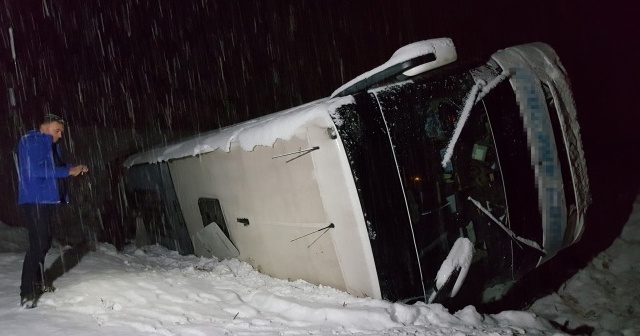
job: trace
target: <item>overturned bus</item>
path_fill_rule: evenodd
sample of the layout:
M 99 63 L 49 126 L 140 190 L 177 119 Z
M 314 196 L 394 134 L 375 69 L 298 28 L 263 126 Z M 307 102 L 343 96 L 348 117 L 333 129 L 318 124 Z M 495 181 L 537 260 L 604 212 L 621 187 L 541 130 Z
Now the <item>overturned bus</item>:
M 418 42 L 399 49 L 389 61 L 349 82 L 324 99 L 203 134 L 166 146 L 133 155 L 127 159 L 130 205 L 136 204 L 145 230 L 163 244 L 184 253 L 244 260 L 265 274 L 284 279 L 298 279 L 329 286 L 357 295 L 396 301 L 423 300 L 429 302 L 443 301 L 459 292 L 479 294 L 486 302 L 500 295 L 523 274 L 537 267 L 580 238 L 590 195 L 576 112 L 567 75 L 555 52 L 547 44 L 535 43 L 506 48 L 479 63 L 459 62 L 452 40 L 444 38 Z

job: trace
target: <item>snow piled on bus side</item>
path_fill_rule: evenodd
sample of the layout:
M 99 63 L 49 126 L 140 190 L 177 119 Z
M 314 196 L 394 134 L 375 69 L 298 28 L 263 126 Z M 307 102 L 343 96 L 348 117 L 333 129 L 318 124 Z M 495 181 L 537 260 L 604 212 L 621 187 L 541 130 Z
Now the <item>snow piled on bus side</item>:
M 54 247 L 47 256 L 46 265 L 49 270 L 64 266 L 67 270 L 54 281 L 57 291 L 42 295 L 35 309 L 25 310 L 18 306 L 20 277 L 24 252 L 0 252 L 0 334 L 5 335 L 205 335 L 394 335 L 398 336 L 421 335 L 557 335 L 561 333 L 544 318 L 553 320 L 558 327 L 573 335 L 639 335 L 638 314 L 640 303 L 640 196 L 635 202 L 633 211 L 619 238 L 555 293 L 536 302 L 527 312 L 505 311 L 495 315 L 479 314 L 472 305 L 452 314 L 438 304 L 418 303 L 411 305 L 368 298 L 359 298 L 329 287 L 313 285 L 300 280 L 291 281 L 275 279 L 256 271 L 248 264 L 237 259 L 221 260 L 192 256 L 183 256 L 159 246 L 127 247 L 124 252 L 118 252 L 111 245 L 103 244 L 83 255 L 68 247 Z M 7 234 L 0 238 L 12 240 L 15 234 Z M 0 239 L 0 250 L 8 243 Z M 464 257 L 470 253 L 453 254 Z
M 528 312 L 508 311 L 495 315 L 480 314 L 471 306 L 452 314 L 439 304 L 416 303 L 411 305 L 368 298 L 359 298 L 329 287 L 313 285 L 301 280 L 292 281 L 275 279 L 258 272 L 248 264 L 237 259 L 221 260 L 182 255 L 159 246 L 148 246 L 138 249 L 130 245 L 121 253 L 110 245 L 101 243 L 94 252 L 89 251 L 76 265 L 54 281 L 57 291 L 42 295 L 35 309 L 23 309 L 18 306 L 18 290 L 23 253 L 0 253 L 0 329 L 3 335 L 189 335 L 394 335 L 398 336 L 421 335 L 511 335 L 515 334 L 552 335 L 556 332 L 548 322 Z M 62 251 L 67 257 L 67 268 L 74 251 L 65 248 L 52 250 L 47 257 L 47 267 L 51 268 Z
M 153 149 L 130 156 L 124 163 L 125 167 L 146 163 L 154 163 L 203 154 L 219 149 L 229 152 L 234 141 L 238 143 L 243 150 L 250 151 L 257 146 L 272 146 L 278 139 L 287 140 L 292 138 L 300 128 L 307 126 L 332 127 L 333 123 L 331 116 L 336 114 L 336 110 L 341 106 L 354 103 L 353 97 L 348 96 L 335 99 L 322 99 L 286 110 L 271 114 L 217 130 L 204 133 L 174 144 Z

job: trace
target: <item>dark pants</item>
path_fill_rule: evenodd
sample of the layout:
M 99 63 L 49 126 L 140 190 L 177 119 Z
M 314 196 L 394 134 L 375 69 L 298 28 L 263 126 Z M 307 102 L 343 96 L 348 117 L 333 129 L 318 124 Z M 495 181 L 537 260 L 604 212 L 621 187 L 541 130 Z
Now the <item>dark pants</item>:
M 51 234 L 51 225 L 55 210 L 56 205 L 52 204 L 24 204 L 20 206 L 27 223 L 29 243 L 23 265 L 21 287 L 21 296 L 25 296 L 36 292 L 38 288 L 42 288 L 45 284 L 44 275 L 44 263 L 46 254 L 51 246 L 52 237 Z

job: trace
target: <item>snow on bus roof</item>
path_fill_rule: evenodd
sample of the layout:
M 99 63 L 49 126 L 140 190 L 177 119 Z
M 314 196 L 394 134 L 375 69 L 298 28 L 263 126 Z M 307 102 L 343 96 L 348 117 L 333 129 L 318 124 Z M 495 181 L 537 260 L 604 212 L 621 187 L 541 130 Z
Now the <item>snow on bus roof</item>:
M 326 98 L 289 109 L 246 121 L 238 124 L 200 134 L 182 141 L 135 154 L 126 159 L 123 165 L 127 168 L 136 165 L 146 163 L 154 163 L 203 154 L 219 149 L 229 152 L 233 141 L 237 141 L 243 150 L 250 151 L 257 146 L 272 146 L 278 139 L 287 140 L 291 138 L 300 127 L 314 124 L 321 127 L 329 127 L 333 125 L 332 116 L 336 118 L 335 110 L 341 106 L 354 103 L 352 95 L 335 99 Z M 335 120 L 336 125 L 341 121 Z

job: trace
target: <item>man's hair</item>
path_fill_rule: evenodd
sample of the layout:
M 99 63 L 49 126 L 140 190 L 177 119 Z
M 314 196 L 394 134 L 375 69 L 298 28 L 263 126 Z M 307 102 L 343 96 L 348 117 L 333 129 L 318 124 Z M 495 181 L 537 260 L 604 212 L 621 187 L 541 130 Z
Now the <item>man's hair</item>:
M 47 124 L 51 122 L 57 122 L 63 125 L 65 124 L 65 120 L 61 117 L 57 115 L 49 113 L 44 116 L 43 123 L 41 124 Z

